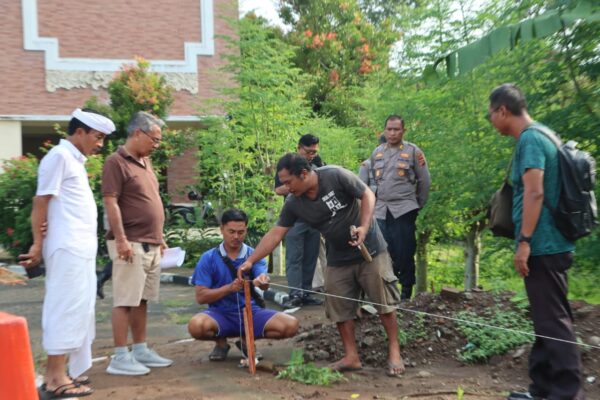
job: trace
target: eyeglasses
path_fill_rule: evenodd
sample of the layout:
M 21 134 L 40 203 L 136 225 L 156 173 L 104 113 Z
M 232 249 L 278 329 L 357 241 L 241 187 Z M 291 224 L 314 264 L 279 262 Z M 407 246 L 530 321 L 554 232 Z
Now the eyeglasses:
M 141 129 L 139 130 L 146 135 L 152 140 L 154 144 L 159 145 L 161 144 L 161 140 L 160 138 L 156 138 L 152 136 L 147 132 Z
M 308 147 L 304 146 L 302 146 L 303 151 L 307 153 L 309 155 L 316 155 L 318 153 L 318 149 L 309 149 Z
M 490 123 L 491 121 L 491 117 L 493 113 L 499 110 L 500 106 L 495 108 L 491 111 L 486 112 L 485 117 Z

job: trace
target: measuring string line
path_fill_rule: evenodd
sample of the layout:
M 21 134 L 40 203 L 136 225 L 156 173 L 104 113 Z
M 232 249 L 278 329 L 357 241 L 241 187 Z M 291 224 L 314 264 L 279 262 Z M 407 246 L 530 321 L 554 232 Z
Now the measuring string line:
M 597 346 L 548 336 L 540 335 L 534 333 L 522 331 L 515 329 L 496 326 L 490 324 L 466 320 L 422 311 L 407 309 L 398 305 L 394 307 L 401 311 L 415 314 L 419 314 L 431 317 L 439 318 L 447 320 L 485 327 L 508 332 L 526 335 L 546 339 L 572 344 L 579 346 L 596 349 L 600 350 L 600 346 Z M 388 305 L 336 295 L 327 293 L 293 287 L 289 286 L 270 282 L 269 285 L 283 288 L 299 290 L 305 292 L 352 301 L 368 304 L 375 306 L 390 306 Z

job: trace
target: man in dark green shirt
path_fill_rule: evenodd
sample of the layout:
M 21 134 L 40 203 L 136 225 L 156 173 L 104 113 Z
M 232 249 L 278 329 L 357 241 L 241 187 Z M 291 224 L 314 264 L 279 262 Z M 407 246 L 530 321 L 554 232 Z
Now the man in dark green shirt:
M 500 133 L 515 138 L 517 143 L 513 158 L 511 178 L 513 186 L 513 221 L 515 225 L 516 249 L 514 260 L 515 269 L 523 277 L 530 305 L 536 339 L 531 351 L 529 362 L 529 375 L 532 381 L 529 387 L 529 393 L 510 393 L 509 400 L 524 399 L 583 400 L 580 356 L 572 324 L 572 313 L 567 298 L 567 271 L 572 262 L 574 244 L 566 239 L 557 228 L 550 212 L 544 205 L 544 197 L 551 206 L 557 205 L 560 189 L 558 151 L 552 141 L 535 128 L 540 125 L 529 116 L 524 96 L 519 88 L 511 84 L 502 84 L 491 93 L 488 114 L 489 120 Z

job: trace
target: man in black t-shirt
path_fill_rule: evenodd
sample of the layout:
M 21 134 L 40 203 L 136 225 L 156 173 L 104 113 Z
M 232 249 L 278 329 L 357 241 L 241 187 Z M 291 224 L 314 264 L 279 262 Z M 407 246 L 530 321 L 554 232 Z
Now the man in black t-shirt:
M 327 242 L 327 267 L 325 271 L 325 292 L 335 296 L 326 296 L 326 311 L 329 318 L 337 324 L 345 350 L 344 357 L 330 366 L 333 370 L 346 371 L 361 369 L 361 365 L 354 335 L 354 320 L 358 306 L 358 297 L 362 289 L 375 305 L 389 339 L 387 375 L 397 376 L 403 373 L 404 369 L 397 337 L 397 327 L 395 307 L 400 298 L 383 236 L 373 218 L 375 199 L 374 193 L 352 173 L 340 167 L 328 166 L 312 170 L 305 158 L 297 154 L 289 153 L 280 159 L 277 166 L 278 177 L 292 195 L 287 198 L 277 223 L 262 239 L 255 251 L 237 271 L 240 275 L 251 268 L 252 264 L 269 253 L 276 247 L 296 221 L 301 220 L 322 233 Z M 364 243 L 372 257 L 372 262 L 366 262 L 357 247 Z M 355 238 L 351 237 L 350 228 L 353 224 L 357 227 Z

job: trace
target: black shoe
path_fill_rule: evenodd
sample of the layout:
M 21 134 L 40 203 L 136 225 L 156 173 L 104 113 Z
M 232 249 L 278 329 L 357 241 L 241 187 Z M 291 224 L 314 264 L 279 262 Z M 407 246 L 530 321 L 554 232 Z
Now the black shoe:
M 302 299 L 302 305 L 308 306 L 315 305 L 321 305 L 325 302 L 324 301 L 318 298 L 310 296 L 304 296 Z
M 104 293 L 103 292 L 103 287 L 101 283 L 99 282 L 97 286 L 97 295 L 100 299 L 104 299 L 105 297 Z
M 507 398 L 507 400 L 543 400 L 543 398 L 541 397 L 531 395 L 529 392 L 511 392 Z
M 401 293 L 401 300 L 410 300 L 410 299 L 412 296 L 413 287 L 411 286 L 402 286 Z
M 241 340 L 242 339 L 239 339 L 235 341 L 235 345 L 246 358 L 248 357 L 247 351 L 246 342 Z M 260 352 L 256 351 L 256 347 L 255 349 L 255 358 L 260 361 L 264 358 L 262 354 Z
M 283 308 L 289 309 L 299 307 L 302 305 L 302 298 L 299 296 L 292 295 L 294 296 L 290 296 L 285 300 L 281 304 Z
M 106 282 L 111 279 L 112 275 L 112 262 L 109 262 L 104 268 L 102 272 L 101 271 L 97 277 L 97 295 L 100 299 L 104 299 L 105 297 L 103 290 L 103 287 Z

